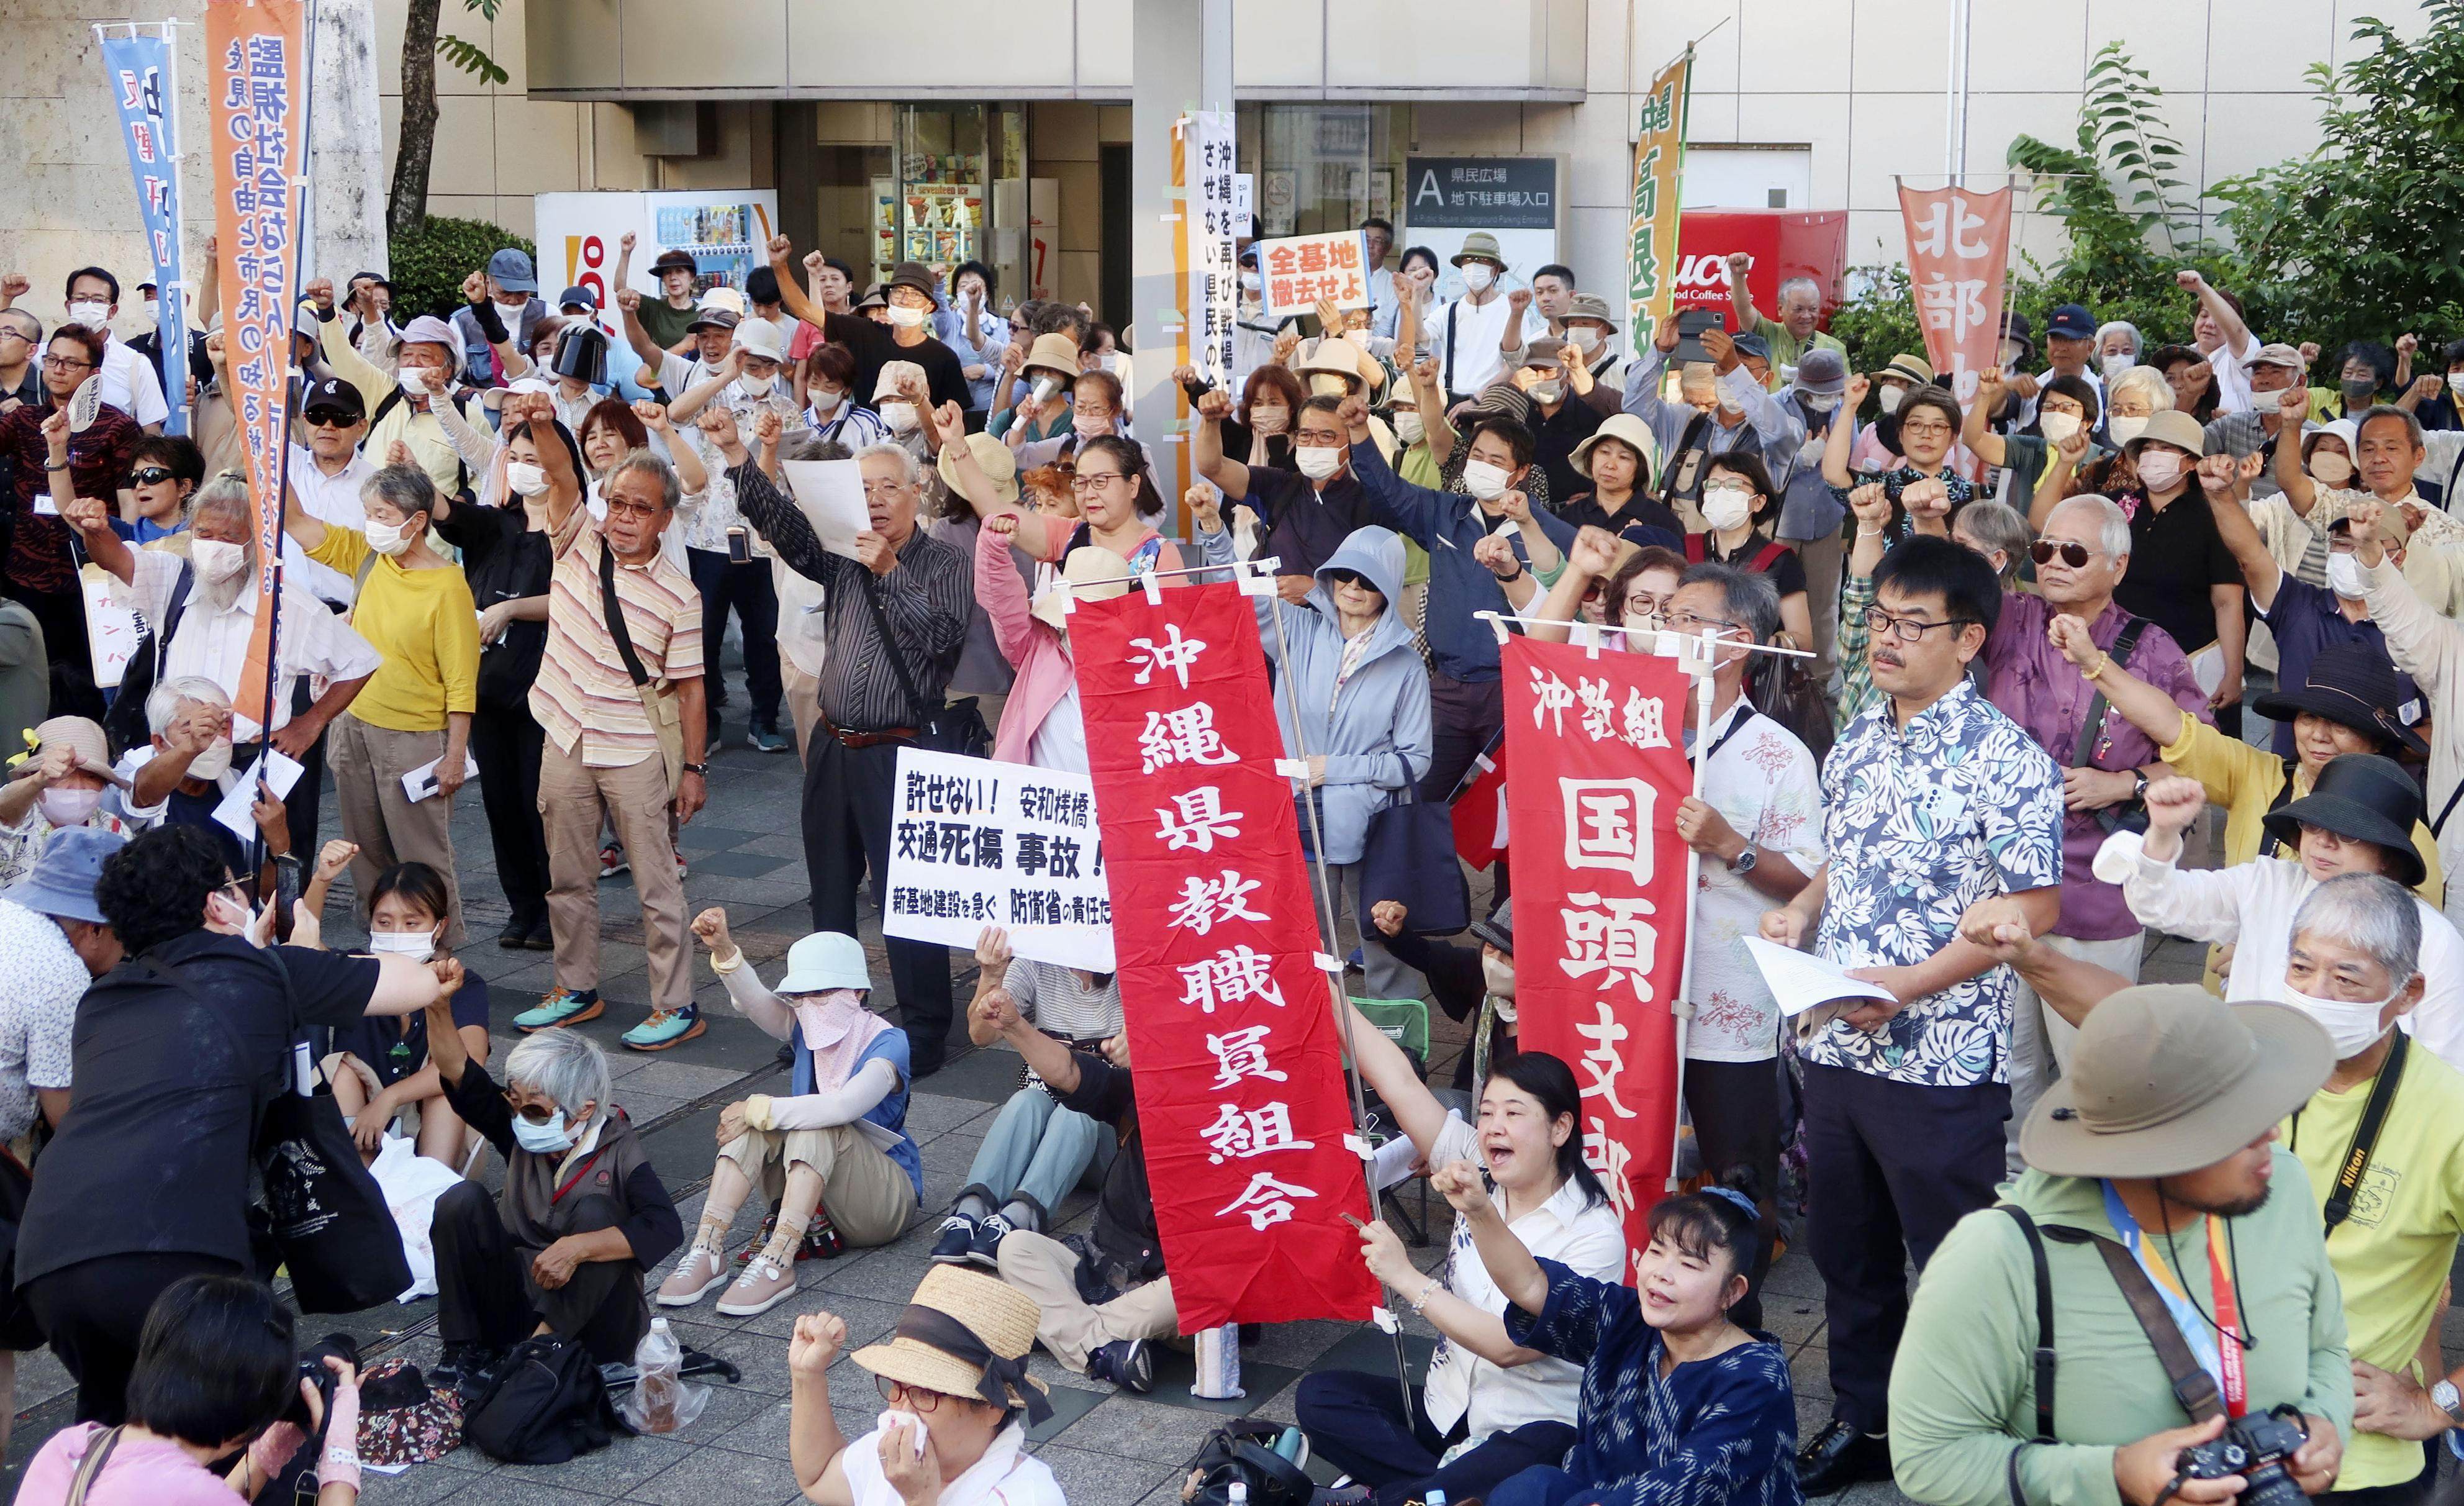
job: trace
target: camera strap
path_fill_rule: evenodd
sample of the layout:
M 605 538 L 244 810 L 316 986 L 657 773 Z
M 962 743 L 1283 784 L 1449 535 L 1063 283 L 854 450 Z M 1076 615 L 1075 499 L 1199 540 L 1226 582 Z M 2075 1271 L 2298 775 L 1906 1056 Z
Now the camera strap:
M 2222 1384 L 2193 1352 L 2168 1304 L 2133 1251 L 2120 1242 L 2081 1229 L 2063 1226 L 2040 1225 L 2045 1236 L 2063 1243 L 2095 1247 L 2164 1366 L 2178 1402 L 2195 1424 L 2219 1415 L 2240 1416 L 2246 1408 L 2237 1344 L 2219 1345 L 2226 1359 Z M 2231 1328 L 2235 1323 L 2231 1280 L 2217 1271 L 2218 1324 Z
M 2361 1182 L 2368 1168 L 2376 1141 L 2404 1072 L 2409 1043 L 2404 1030 L 2393 1031 L 2388 1055 L 2376 1074 L 2351 1143 L 2339 1165 L 2336 1180 L 2324 1207 L 2324 1234 L 2329 1234 L 2349 1216 Z M 2292 1141 L 2297 1147 L 2301 1110 L 2293 1115 Z

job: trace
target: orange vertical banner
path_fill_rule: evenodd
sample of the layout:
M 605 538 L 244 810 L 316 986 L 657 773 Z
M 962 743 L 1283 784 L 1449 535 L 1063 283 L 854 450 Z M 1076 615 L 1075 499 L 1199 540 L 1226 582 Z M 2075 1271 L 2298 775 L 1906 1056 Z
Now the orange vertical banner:
M 2008 187 L 1984 194 L 1955 187 L 1919 191 L 1903 186 L 1899 190 L 1905 229 L 1912 293 L 1936 377 L 1964 404 L 1973 398 L 1982 369 L 2000 366 L 2001 316 L 2011 229 L 2012 191 Z
M 208 0 L 204 19 L 216 231 L 221 255 L 217 268 L 232 400 L 244 441 L 249 482 L 256 512 L 258 602 L 249 658 L 233 703 L 242 715 L 270 722 L 282 534 L 282 497 L 289 444 L 288 397 L 300 237 L 303 232 L 308 69 L 305 8 L 300 0 Z

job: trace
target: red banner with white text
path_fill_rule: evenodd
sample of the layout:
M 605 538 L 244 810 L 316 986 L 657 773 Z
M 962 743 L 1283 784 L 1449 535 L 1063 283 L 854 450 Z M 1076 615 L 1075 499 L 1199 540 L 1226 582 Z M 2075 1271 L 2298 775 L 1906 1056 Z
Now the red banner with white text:
M 1586 1160 L 1604 1184 L 1636 1252 L 1650 1243 L 1642 1219 L 1660 1196 L 1673 1161 L 1677 1083 L 1675 1026 L 1670 1002 L 1679 996 L 1690 906 L 1686 847 L 1674 831 L 1677 807 L 1693 789 L 1682 738 L 1689 681 L 1673 658 L 1539 643 L 1520 636 L 1507 639 L 1503 657 L 1507 791 L 1514 839 L 1511 849 L 1519 1048 L 1552 1053 L 1570 1064 L 1580 1086 Z
M 1957 187 L 1917 191 L 1903 186 L 1899 189 L 1906 235 L 1911 290 L 1936 376 L 1964 404 L 1973 398 L 1982 369 L 2000 367 L 2002 309 L 2012 216 L 2012 189 L 2008 187 L 1982 194 Z
M 1283 751 L 1253 609 L 1236 586 L 1213 583 L 1078 605 L 1068 619 L 1115 928 L 1115 952 L 1150 1185 L 1182 1333 L 1241 1321 L 1366 1318 L 1378 1294 L 1344 1215 L 1371 1216 L 1360 1159 L 1344 1144 L 1353 1127 L 1327 978 L 1315 963 L 1320 933 L 1300 850 L 1291 781 L 1274 767 Z
M 216 232 L 221 260 L 210 274 L 218 277 L 232 401 L 243 438 L 250 489 L 256 508 L 258 602 L 253 638 L 233 704 L 244 716 L 263 718 L 276 619 L 274 598 L 281 549 L 282 480 L 288 451 L 288 395 L 297 262 L 302 230 L 309 78 L 303 7 L 299 0 L 208 0 L 204 19 Z

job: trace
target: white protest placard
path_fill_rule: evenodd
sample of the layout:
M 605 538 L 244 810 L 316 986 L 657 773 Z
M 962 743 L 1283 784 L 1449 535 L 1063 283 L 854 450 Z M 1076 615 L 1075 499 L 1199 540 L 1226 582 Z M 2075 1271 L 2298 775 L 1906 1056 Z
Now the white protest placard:
M 1089 776 L 909 748 L 899 749 L 883 934 L 971 951 L 988 924 L 1005 928 L 1015 956 L 1101 973 L 1115 971 L 1110 895 L 1103 873 L 1091 782 Z
M 857 558 L 854 538 L 871 527 L 865 502 L 859 462 L 851 459 L 828 461 L 781 461 L 794 501 L 809 521 L 825 550 L 849 559 Z
M 239 776 L 222 797 L 213 813 L 215 819 L 237 836 L 244 846 L 256 840 L 259 832 L 253 813 L 260 778 L 277 801 L 285 799 L 303 772 L 303 765 L 270 746 L 261 758 Z
M 142 635 L 139 615 L 117 580 L 97 565 L 87 563 L 79 568 L 79 586 L 85 610 L 92 670 L 98 689 L 117 688 L 138 650 Z
M 1259 242 L 1266 315 L 1271 318 L 1313 312 L 1320 299 L 1331 302 L 1338 310 L 1368 307 L 1372 304 L 1362 232 L 1349 231 L 1288 237 Z

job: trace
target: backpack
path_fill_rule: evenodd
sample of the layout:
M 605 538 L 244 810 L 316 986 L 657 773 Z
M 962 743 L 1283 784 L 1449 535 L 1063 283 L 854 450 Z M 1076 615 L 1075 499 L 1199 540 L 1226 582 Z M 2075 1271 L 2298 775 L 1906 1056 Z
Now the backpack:
M 1189 1469 L 1201 1474 L 1194 1493 L 1185 1498 L 1185 1506 L 1228 1506 L 1231 1486 L 1236 1480 L 1245 1485 L 1249 1506 L 1309 1506 L 1315 1484 L 1300 1466 L 1277 1453 L 1273 1448 L 1285 1426 L 1247 1418 L 1233 1420 L 1207 1438 L 1190 1462 Z
M 585 1346 L 546 1333 L 525 1340 L 509 1351 L 495 1385 L 465 1418 L 464 1438 L 493 1458 L 512 1464 L 559 1464 L 609 1445 L 619 1426 L 596 1363 Z

